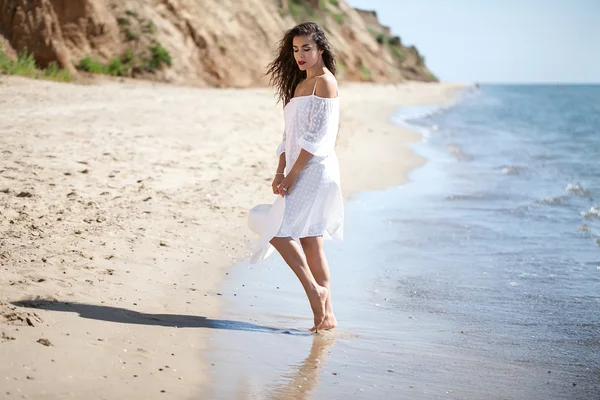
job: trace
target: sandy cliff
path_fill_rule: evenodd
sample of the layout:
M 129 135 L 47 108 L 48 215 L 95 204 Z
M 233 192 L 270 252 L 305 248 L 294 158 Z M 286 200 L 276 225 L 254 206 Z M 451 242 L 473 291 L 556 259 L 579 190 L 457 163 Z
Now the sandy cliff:
M 397 36 L 393 36 L 389 29 L 380 25 L 374 12 L 355 10 L 342 0 L 222 0 L 218 2 L 206 0 L 0 0 L 0 43 L 9 55 L 25 50 L 32 52 L 41 67 L 55 61 L 62 67 L 75 72 L 85 58 L 101 63 L 116 75 L 126 75 L 182 83 L 212 86 L 247 87 L 266 83 L 264 71 L 283 32 L 299 21 L 313 20 L 323 25 L 331 38 L 339 60 L 341 79 L 380 82 L 398 82 L 406 79 L 427 81 L 436 79 L 425 67 L 422 57 L 414 47 L 405 47 Z

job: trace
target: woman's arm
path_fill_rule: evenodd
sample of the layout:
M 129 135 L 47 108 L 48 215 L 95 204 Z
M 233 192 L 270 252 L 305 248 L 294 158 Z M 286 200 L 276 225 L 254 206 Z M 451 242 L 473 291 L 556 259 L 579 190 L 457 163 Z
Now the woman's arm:
M 299 156 L 291 170 L 284 178 L 283 175 L 276 175 L 275 179 L 273 183 L 275 186 L 277 180 L 276 189 L 274 185 L 273 193 L 283 196 L 291 191 L 296 182 L 298 178 L 300 173 L 309 161 L 313 156 L 312 154 L 303 149 L 302 149 Z M 281 158 L 280 163 L 281 165 Z M 277 179 L 282 178 L 284 179 Z M 284 163 L 285 166 L 285 160 Z
M 278 164 L 274 178 L 272 182 L 272 189 L 274 194 L 282 194 L 280 190 L 280 183 L 285 177 L 286 159 L 285 152 L 286 132 L 284 127 L 282 142 L 278 147 L 277 151 L 279 155 L 279 159 Z M 283 105 L 283 112 L 285 112 L 285 107 L 289 101 Z
M 276 170 L 276 174 L 285 174 L 286 162 L 285 152 L 284 152 L 279 156 L 279 160 L 278 165 Z
M 313 154 L 303 148 L 300 153 L 296 161 L 292 167 L 289 173 L 280 184 L 280 194 L 284 196 L 285 192 L 289 193 L 296 182 L 301 172 L 313 156 Z M 327 98 L 333 98 L 337 96 L 337 83 L 333 77 L 325 77 L 318 80 L 317 83 L 315 93 L 318 97 Z M 282 191 L 285 187 L 288 191 Z
M 280 194 L 280 182 L 284 179 L 285 175 L 286 161 L 285 151 L 286 133 L 285 128 L 284 128 L 282 140 L 281 144 L 278 146 L 277 151 L 279 155 L 279 159 L 278 164 L 274 178 L 272 182 L 272 189 L 274 194 Z M 285 111 L 285 106 L 287 103 L 283 105 L 283 111 Z
M 282 152 L 279 156 L 279 160 L 278 164 L 274 178 L 272 182 L 272 189 L 274 194 L 279 194 L 283 195 L 280 189 L 280 184 L 285 177 L 286 160 L 285 153 L 286 152 Z
M 287 175 L 294 175 L 297 177 L 304 168 L 313 156 L 312 154 L 307 151 L 303 149 L 302 149 L 300 153 L 289 174 Z

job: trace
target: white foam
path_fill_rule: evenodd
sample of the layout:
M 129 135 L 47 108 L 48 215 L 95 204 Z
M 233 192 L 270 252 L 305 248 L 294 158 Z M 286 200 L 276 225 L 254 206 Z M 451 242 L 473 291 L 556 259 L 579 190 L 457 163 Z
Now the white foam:
M 516 166 L 512 166 L 508 165 L 510 166 L 506 166 L 501 169 L 502 174 L 507 175 L 517 175 L 526 169 L 524 167 Z
M 468 161 L 472 159 L 472 157 L 464 152 L 460 147 L 454 144 L 447 144 L 446 147 L 449 152 L 457 159 L 460 161 Z
M 554 205 L 563 204 L 567 199 L 568 201 L 568 196 L 564 195 L 566 196 L 557 196 L 549 198 L 547 198 L 537 201 L 538 203 L 543 204 Z
M 590 195 L 589 191 L 585 189 L 578 184 L 568 184 L 565 189 L 566 191 L 574 194 L 581 197 L 590 197 Z
M 405 123 L 411 120 L 427 118 L 432 116 L 444 110 L 445 109 L 443 105 L 432 105 L 430 106 L 409 106 L 400 108 L 393 116 L 393 121 L 400 124 Z
M 437 105 L 413 106 L 402 107 L 398 109 L 392 118 L 392 122 L 404 128 L 419 132 L 423 136 L 423 140 L 425 143 L 430 136 L 432 131 L 437 131 L 441 128 L 438 125 L 434 124 L 429 127 L 422 126 L 410 123 L 410 121 L 427 118 L 440 113 L 444 112 L 457 105 L 464 100 L 468 98 L 480 95 L 479 91 L 465 89 L 455 99 L 445 104 Z
M 578 227 L 578 229 L 579 231 L 586 232 L 590 230 L 590 228 L 588 224 L 583 224 Z
M 596 206 L 591 207 L 588 211 L 582 211 L 581 214 L 584 218 L 600 218 L 600 205 Z

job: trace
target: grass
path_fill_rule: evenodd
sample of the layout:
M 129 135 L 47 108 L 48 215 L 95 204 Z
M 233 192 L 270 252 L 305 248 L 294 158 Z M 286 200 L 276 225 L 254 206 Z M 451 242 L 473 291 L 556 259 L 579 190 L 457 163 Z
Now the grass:
M 297 19 L 303 19 L 311 17 L 315 14 L 313 8 L 306 2 L 302 0 L 289 0 L 288 5 L 289 11 L 292 16 Z
M 126 16 L 122 16 L 117 18 L 117 22 L 122 33 L 125 37 L 126 41 L 136 41 L 140 40 L 141 34 L 148 34 L 153 35 L 156 31 L 156 27 L 151 20 L 143 21 L 138 18 L 138 14 L 129 10 L 125 12 Z M 132 22 L 127 16 L 129 16 L 134 18 Z
M 370 70 L 363 64 L 361 64 L 360 68 L 362 77 L 368 80 L 369 80 L 372 78 L 372 74 Z
M 380 45 L 382 45 L 389 41 L 387 37 L 383 32 L 379 32 L 374 29 L 370 27 L 368 27 L 368 31 L 370 32 L 372 36 L 374 36 L 377 41 Z
M 324 12 L 330 14 L 335 21 L 341 25 L 344 21 L 344 15 L 342 14 L 333 12 L 330 8 L 327 7 L 327 3 L 337 7 L 339 6 L 339 4 L 336 0 L 335 2 L 324 0 L 319 0 L 319 10 L 320 12 Z M 315 10 L 311 10 L 314 15 Z M 316 14 L 319 15 L 319 13 Z
M 133 66 L 133 57 L 128 54 L 129 50 L 123 56 L 122 58 L 115 58 L 107 64 L 105 64 L 88 56 L 82 59 L 77 67 L 80 70 L 87 72 L 98 74 L 103 74 L 113 76 L 128 76 Z
M 400 63 L 401 62 L 405 61 L 407 56 L 405 52 L 405 51 L 398 47 L 390 44 L 388 48 L 393 57 L 397 59 Z
M 107 67 L 99 61 L 95 60 L 88 56 L 87 56 L 82 59 L 77 67 L 79 70 L 92 73 L 101 74 L 107 74 Z
M 387 38 L 387 42 L 392 45 L 399 47 L 403 47 L 402 44 L 401 38 L 398 36 L 392 36 Z
M 172 65 L 172 58 L 169 52 L 159 43 L 149 48 L 151 57 L 147 62 L 145 66 L 145 70 L 151 72 L 155 72 L 156 70 L 161 68 L 163 64 L 170 66 Z
M 135 56 L 132 49 L 130 48 L 126 50 L 121 59 L 122 59 L 123 62 L 128 63 L 133 62 L 135 57 Z
M 92 73 L 109 75 L 114 76 L 132 76 L 138 74 L 143 71 L 153 73 L 161 69 L 165 66 L 171 66 L 173 61 L 171 55 L 161 44 L 156 41 L 156 36 L 157 28 L 153 21 L 140 18 L 136 12 L 127 9 L 124 14 L 116 19 L 121 32 L 126 42 L 134 42 L 131 47 L 124 52 L 121 56 L 113 59 L 107 64 L 89 57 L 82 58 L 77 69 Z M 300 0 L 296 0 L 296 3 L 300 3 Z
M 68 71 L 60 68 L 56 62 L 50 62 L 48 66 L 43 72 L 42 78 L 62 82 L 70 82 L 72 79 L 71 73 Z
M 344 16 L 341 14 L 336 13 L 332 13 L 332 17 L 340 24 L 342 24 L 344 21 Z
M 70 82 L 72 79 L 70 72 L 62 69 L 54 62 L 50 63 L 47 68 L 43 69 L 38 67 L 33 56 L 25 51 L 20 53 L 19 54 L 17 60 L 11 60 L 6 54 L 2 48 L 0 48 L 0 72 L 10 75 L 15 75 L 37 79 L 43 79 L 64 82 Z
M 152 34 L 156 33 L 156 27 L 152 21 L 150 20 L 148 20 L 142 27 L 142 32 Z
M 82 59 L 77 67 L 80 70 L 87 72 L 98 74 L 103 74 L 113 76 L 130 76 L 136 70 L 141 70 L 153 73 L 163 68 L 163 66 L 172 66 L 172 58 L 170 54 L 159 42 L 153 45 L 147 47 L 148 56 L 142 58 L 141 65 L 138 61 L 132 49 L 126 50 L 120 58 L 114 58 L 107 65 L 88 56 Z
M 329 4 L 339 7 L 339 2 L 334 0 L 319 0 L 318 7 L 315 6 L 306 0 L 288 0 L 288 9 L 279 9 L 280 16 L 291 15 L 297 22 L 310 20 L 319 23 L 323 23 L 324 14 L 330 14 L 337 23 L 342 24 L 345 18 L 342 13 L 335 13 L 326 6 Z
M 428 78 L 433 81 L 436 82 L 440 81 L 439 80 L 434 74 L 429 71 L 427 71 L 426 74 L 427 78 Z
M 302 13 L 303 15 L 304 11 L 305 7 L 303 5 L 296 2 L 292 0 L 288 2 L 289 11 L 291 15 L 295 18 L 298 18 Z
M 140 38 L 139 34 L 136 33 L 131 31 L 130 29 L 125 29 L 124 33 L 127 41 L 136 41 L 140 39 Z
M 91 58 L 89 56 L 82 59 L 77 67 L 80 70 L 87 72 L 98 74 L 103 74 L 113 76 L 128 76 L 131 68 L 131 62 L 126 62 L 124 63 L 122 59 L 118 58 L 113 59 L 109 64 L 104 64 L 99 61 Z
M 131 68 L 131 66 L 127 63 L 124 64 L 122 60 L 118 58 L 115 58 L 109 63 L 107 67 L 107 71 L 108 75 L 115 76 L 126 76 L 128 75 Z

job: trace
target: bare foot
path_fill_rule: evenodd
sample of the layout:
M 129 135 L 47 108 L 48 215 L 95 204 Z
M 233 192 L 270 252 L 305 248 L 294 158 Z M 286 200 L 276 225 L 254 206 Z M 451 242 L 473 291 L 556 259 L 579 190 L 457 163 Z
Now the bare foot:
M 316 325 L 311 328 L 310 331 L 317 332 L 315 331 L 322 330 L 327 330 L 334 329 L 337 325 L 337 321 L 333 313 L 329 314 L 326 314 L 323 320 L 320 325 Z
M 326 303 L 328 296 L 328 289 L 321 286 L 317 286 L 316 289 L 309 294 L 309 300 L 314 316 L 314 327 L 319 327 L 325 319 L 326 313 Z
M 332 313 L 327 315 L 326 315 L 323 321 L 320 326 L 319 325 L 317 329 L 322 330 L 329 330 L 335 328 L 337 325 L 337 321 L 334 314 Z

